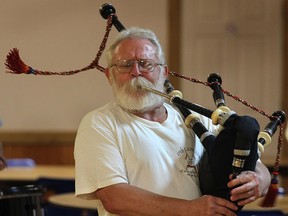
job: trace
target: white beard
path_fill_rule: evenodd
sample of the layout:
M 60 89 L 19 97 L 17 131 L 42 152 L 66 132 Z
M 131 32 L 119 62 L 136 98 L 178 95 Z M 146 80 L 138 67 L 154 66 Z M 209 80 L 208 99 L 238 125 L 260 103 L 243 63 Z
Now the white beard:
M 164 98 L 153 93 L 145 91 L 140 87 L 146 87 L 158 90 L 159 91 L 164 92 L 164 83 L 165 79 L 161 79 L 154 84 L 142 77 L 137 77 L 127 82 L 121 86 L 115 82 L 113 77 L 111 83 L 113 91 L 114 96 L 117 104 L 123 108 L 130 111 L 144 112 L 147 111 L 152 110 L 157 107 L 160 107 L 164 102 Z

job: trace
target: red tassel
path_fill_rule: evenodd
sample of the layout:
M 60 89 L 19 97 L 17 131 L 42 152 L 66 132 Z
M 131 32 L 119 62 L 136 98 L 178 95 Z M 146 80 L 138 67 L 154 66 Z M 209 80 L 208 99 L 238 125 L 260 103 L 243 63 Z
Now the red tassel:
M 11 71 L 7 71 L 8 73 L 17 74 L 24 74 L 43 75 L 71 75 L 84 71 L 95 68 L 96 67 L 103 72 L 106 70 L 100 66 L 96 66 L 92 63 L 88 66 L 85 67 L 81 69 L 69 71 L 60 72 L 42 71 L 35 69 L 25 64 L 21 59 L 19 54 L 19 50 L 16 48 L 13 49 L 12 50 L 11 49 L 6 58 L 6 63 L 5 61 L 6 68 L 10 70 Z
M 269 188 L 269 189 L 263 201 L 260 206 L 263 207 L 273 207 L 275 203 L 277 197 L 278 191 L 278 172 L 273 172 L 273 174 Z
M 30 67 L 25 64 L 21 59 L 19 54 L 19 50 L 16 48 L 15 48 L 9 52 L 6 58 L 6 62 L 5 63 L 6 67 L 11 71 L 7 71 L 10 73 L 19 74 L 23 73 L 28 74 L 35 74 L 35 71 Z

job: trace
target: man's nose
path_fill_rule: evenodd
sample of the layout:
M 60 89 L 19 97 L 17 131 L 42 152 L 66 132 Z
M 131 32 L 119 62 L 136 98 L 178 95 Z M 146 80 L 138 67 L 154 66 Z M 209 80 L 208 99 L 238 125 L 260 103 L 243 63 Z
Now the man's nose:
M 139 71 L 139 67 L 138 62 L 133 62 L 133 63 L 130 74 L 131 77 L 135 77 L 142 76 L 142 74 L 140 70 Z

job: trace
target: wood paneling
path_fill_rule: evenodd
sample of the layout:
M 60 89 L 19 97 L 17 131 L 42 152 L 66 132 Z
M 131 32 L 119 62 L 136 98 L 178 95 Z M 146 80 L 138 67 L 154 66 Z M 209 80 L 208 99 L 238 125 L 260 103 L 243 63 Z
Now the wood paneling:
M 282 92 L 282 107 L 286 114 L 287 116 L 288 112 L 288 100 L 287 93 L 288 73 L 288 0 L 284 0 L 283 3 L 283 50 L 283 80 L 282 87 L 283 85 Z M 288 134 L 287 137 L 284 141 L 282 152 L 282 157 L 288 160 L 288 140 L 287 142 Z M 287 126 L 287 119 L 286 121 L 286 128 Z
M 182 6 L 181 1 L 175 0 L 169 0 L 168 9 L 168 18 L 169 26 L 168 31 L 169 53 L 167 53 L 168 58 L 167 61 L 170 70 L 176 72 L 181 73 L 181 31 L 182 26 L 181 17 L 181 8 Z M 179 78 L 174 77 L 170 75 L 169 79 L 175 89 L 179 89 L 180 87 L 180 83 Z
M 74 165 L 74 155 L 73 157 L 74 142 L 76 134 L 75 132 L 43 132 L 39 133 L 29 132 L 8 132 L 6 133 L 0 133 L 0 139 L 3 146 L 3 154 L 5 158 L 30 158 L 34 159 L 37 164 L 58 165 Z
M 287 93 L 288 73 L 288 0 L 283 0 L 283 6 L 282 10 L 283 14 L 283 77 L 282 81 L 283 79 L 282 87 L 283 85 L 282 92 L 282 108 L 285 112 L 287 116 L 288 112 L 288 106 Z M 287 194 L 288 188 L 288 173 L 287 166 L 288 168 L 288 163 L 283 164 L 281 161 L 286 160 L 284 161 L 288 161 L 288 143 L 287 138 L 285 139 L 284 137 L 283 142 L 281 158 L 280 163 L 281 164 L 287 168 L 283 170 L 280 169 L 280 174 L 284 176 L 282 180 L 282 185 L 285 189 L 286 194 Z M 286 128 L 287 126 L 287 119 L 286 121 Z

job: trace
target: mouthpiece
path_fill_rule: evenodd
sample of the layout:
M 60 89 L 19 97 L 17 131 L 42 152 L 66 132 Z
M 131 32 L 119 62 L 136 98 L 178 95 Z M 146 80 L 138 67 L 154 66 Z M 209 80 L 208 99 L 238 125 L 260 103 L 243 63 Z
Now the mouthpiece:
M 104 4 L 100 7 L 99 11 L 101 15 L 104 19 L 108 19 L 108 18 L 111 14 L 115 14 L 116 10 L 115 9 L 112 5 L 113 4 L 106 3 Z
M 160 96 L 165 98 L 170 101 L 175 97 L 173 96 L 171 96 L 169 95 L 154 89 L 146 87 L 142 87 L 140 88 L 146 91 Z

